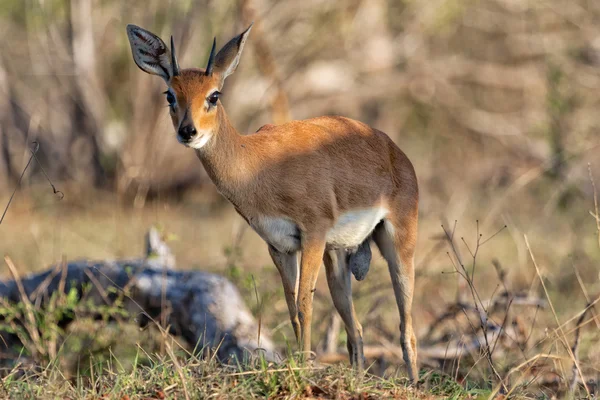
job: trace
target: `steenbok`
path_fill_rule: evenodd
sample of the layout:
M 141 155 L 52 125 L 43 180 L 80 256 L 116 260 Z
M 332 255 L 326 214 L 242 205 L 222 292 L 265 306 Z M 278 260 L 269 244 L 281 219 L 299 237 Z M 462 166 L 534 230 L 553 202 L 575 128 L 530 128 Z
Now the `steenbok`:
M 352 119 L 336 116 L 326 116 L 300 121 L 292 121 L 279 126 L 268 125 L 251 135 L 240 135 L 230 122 L 219 99 L 225 79 L 236 70 L 251 27 L 232 39 L 216 54 L 214 42 L 206 68 L 180 69 L 171 37 L 171 50 L 159 37 L 137 26 L 127 25 L 127 32 L 135 62 L 142 71 L 162 77 L 169 88 L 165 93 L 178 141 L 194 150 L 219 192 L 231 202 L 237 211 L 266 242 L 272 259 L 280 273 L 293 328 L 301 350 L 310 353 L 313 293 L 321 263 L 325 263 L 327 280 L 334 304 L 345 324 L 351 363 L 360 371 L 364 365 L 362 328 L 355 315 L 351 293 L 352 257 L 369 251 L 369 240 L 373 240 L 387 262 L 400 315 L 401 344 L 410 379 L 417 379 L 417 344 L 412 325 L 411 311 L 414 283 L 414 255 L 417 236 L 418 206 L 418 186 L 414 168 L 407 157 L 386 134 Z M 298 268 L 297 256 L 300 251 L 302 257 Z

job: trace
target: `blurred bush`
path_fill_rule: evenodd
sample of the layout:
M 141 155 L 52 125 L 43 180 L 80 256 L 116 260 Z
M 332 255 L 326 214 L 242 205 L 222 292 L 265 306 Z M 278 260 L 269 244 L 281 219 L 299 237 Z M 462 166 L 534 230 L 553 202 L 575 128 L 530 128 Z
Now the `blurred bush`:
M 600 84 L 600 3 L 591 1 L 437 0 L 422 2 L 412 0 L 284 1 L 255 0 L 122 2 L 114 0 L 4 0 L 0 1 L 0 189 L 14 187 L 28 154 L 28 142 L 39 141 L 43 161 L 52 179 L 105 188 L 144 197 L 149 194 L 172 192 L 200 185 L 207 180 L 195 156 L 176 142 L 162 95 L 164 82 L 139 71 L 133 62 L 125 32 L 126 23 L 136 23 L 166 38 L 173 33 L 183 67 L 204 66 L 213 35 L 220 46 L 254 19 L 258 23 L 237 73 L 228 82 L 223 100 L 232 119 L 240 131 L 256 131 L 263 123 L 328 114 L 341 114 L 364 121 L 390 134 L 415 162 L 425 194 L 422 210 L 436 210 L 462 189 L 475 190 L 481 201 L 507 188 L 527 171 L 540 171 L 553 180 L 574 182 L 575 187 L 585 181 L 586 169 L 581 167 L 597 149 L 600 118 L 597 109 Z M 548 195 L 559 205 L 572 186 L 563 184 L 560 194 Z M 26 178 L 41 177 L 34 167 Z

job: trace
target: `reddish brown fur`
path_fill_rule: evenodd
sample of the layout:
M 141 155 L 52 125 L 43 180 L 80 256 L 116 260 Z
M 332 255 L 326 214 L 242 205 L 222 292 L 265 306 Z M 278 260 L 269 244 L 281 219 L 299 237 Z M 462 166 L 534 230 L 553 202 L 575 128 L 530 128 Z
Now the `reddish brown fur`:
M 382 203 L 402 216 L 409 211 L 413 214 L 418 202 L 418 189 L 416 177 L 411 162 L 387 135 L 364 124 L 347 118 L 326 116 L 302 121 L 292 121 L 282 125 L 266 125 L 252 135 L 240 135 L 230 123 L 221 105 L 211 112 L 206 112 L 205 99 L 213 88 L 218 87 L 218 77 L 205 77 L 202 70 L 182 70 L 181 75 L 173 78 L 171 85 L 177 96 L 178 112 L 172 116 L 176 130 L 187 106 L 198 131 L 212 129 L 214 135 L 209 144 L 196 152 L 219 189 L 247 219 L 263 215 L 288 217 L 299 225 L 303 231 L 328 231 L 341 213 Z
M 178 103 L 171 108 L 172 120 L 181 140 L 194 147 L 207 172 L 221 193 L 234 204 L 237 211 L 256 229 L 260 230 L 261 220 L 283 221 L 285 225 L 269 227 L 277 234 L 277 229 L 292 230 L 281 234 L 292 243 L 277 249 L 269 242 L 269 252 L 280 273 L 294 331 L 303 351 L 311 351 L 312 298 L 321 262 L 325 262 L 328 283 L 335 306 L 345 323 L 351 362 L 361 370 L 363 366 L 362 329 L 356 317 L 351 297 L 350 271 L 346 263 L 345 249 L 327 248 L 327 234 L 344 213 L 357 219 L 355 211 L 376 210 L 374 216 L 383 208 L 387 210 L 383 221 L 373 229 L 372 237 L 388 264 L 400 316 L 401 343 L 410 378 L 416 380 L 416 340 L 412 327 L 411 309 L 414 281 L 413 259 L 417 232 L 418 206 L 418 186 L 413 166 L 406 156 L 387 135 L 362 123 L 343 117 L 322 117 L 301 121 L 293 121 L 279 126 L 265 125 L 254 134 L 242 136 L 231 125 L 220 102 L 210 106 L 207 97 L 222 86 L 225 78 L 235 70 L 251 27 L 231 40 L 208 64 L 214 66 L 214 73 L 207 75 L 200 69 L 177 70 L 163 56 L 166 46 L 156 35 L 129 24 L 128 33 L 135 61 L 142 70 L 162 77 L 174 93 Z M 299 249 L 302 253 L 300 269 L 297 265 L 296 253 Z M 158 46 L 150 46 L 140 40 L 146 38 Z
M 416 339 L 413 332 L 410 314 L 414 274 L 413 257 L 417 233 L 418 203 L 418 188 L 416 176 L 411 162 L 387 135 L 360 122 L 343 117 L 325 116 L 302 121 L 292 121 L 282 125 L 266 125 L 252 135 L 240 135 L 230 123 L 220 103 L 216 108 L 207 112 L 204 100 L 219 83 L 219 76 L 206 77 L 201 70 L 183 70 L 181 75 L 173 78 L 171 85 L 175 91 L 181 108 L 189 107 L 196 129 L 212 129 L 213 136 L 207 144 L 196 152 L 219 191 L 233 203 L 237 211 L 250 223 L 261 216 L 284 217 L 296 223 L 302 232 L 302 259 L 298 294 L 288 286 L 286 294 L 294 328 L 305 352 L 310 350 L 310 324 L 312 309 L 312 292 L 325 247 L 324 239 L 327 231 L 333 227 L 339 215 L 349 211 L 383 205 L 391 212 L 386 218 L 392 223 L 395 232 L 392 244 L 387 244 L 383 238 L 377 243 L 385 256 L 387 251 L 401 317 L 402 342 L 411 380 L 416 377 Z M 362 345 L 362 331 L 351 306 L 350 325 L 355 327 L 355 335 Z M 176 129 L 182 112 L 173 116 Z M 330 259 L 325 265 L 329 268 L 336 268 Z M 331 277 L 330 287 L 335 288 L 335 280 Z

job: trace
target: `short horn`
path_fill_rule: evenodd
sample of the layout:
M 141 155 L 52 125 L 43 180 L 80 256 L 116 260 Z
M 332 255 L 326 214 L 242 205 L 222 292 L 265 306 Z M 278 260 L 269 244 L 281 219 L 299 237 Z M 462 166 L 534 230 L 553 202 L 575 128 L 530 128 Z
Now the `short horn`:
M 171 54 L 172 60 L 173 76 L 177 76 L 180 74 L 180 70 L 176 56 L 176 55 L 173 36 L 171 36 Z
M 216 38 L 215 36 L 213 43 L 208 62 L 205 73 L 205 75 L 209 76 L 212 75 L 213 71 L 215 54 L 216 44 Z

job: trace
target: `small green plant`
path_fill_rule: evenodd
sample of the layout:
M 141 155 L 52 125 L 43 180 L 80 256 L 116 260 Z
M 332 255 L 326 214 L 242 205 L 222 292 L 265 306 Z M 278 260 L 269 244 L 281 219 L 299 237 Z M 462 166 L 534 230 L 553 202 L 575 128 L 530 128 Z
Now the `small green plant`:
M 477 398 L 487 398 L 492 392 L 488 389 L 481 389 L 473 382 L 468 381 L 461 383 L 457 382 L 455 379 L 448 375 L 437 371 L 429 371 L 421 375 L 419 382 L 422 388 L 426 389 L 428 393 L 438 396 L 443 396 L 448 399 Z
M 56 358 L 60 346 L 59 337 L 65 334 L 61 325 L 62 321 L 74 319 L 79 302 L 77 289 L 73 288 L 65 293 L 59 292 L 53 293 L 47 301 L 46 307 L 42 308 L 36 307 L 29 301 L 24 301 L 14 304 L 9 303 L 4 300 L 0 303 L 0 313 L 3 317 L 0 327 L 0 331 L 17 336 L 23 348 L 16 350 L 27 356 L 31 357 L 39 364 L 49 363 Z

